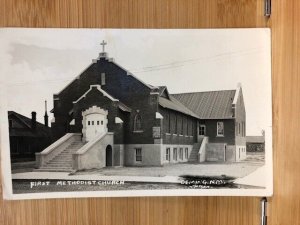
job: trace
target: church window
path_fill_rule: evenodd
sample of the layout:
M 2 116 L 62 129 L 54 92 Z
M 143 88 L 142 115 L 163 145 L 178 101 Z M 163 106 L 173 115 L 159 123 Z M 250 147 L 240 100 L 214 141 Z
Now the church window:
M 180 150 L 179 154 L 180 160 L 183 160 L 183 148 L 180 148 Z
M 101 125 L 103 125 L 103 119 L 101 122 Z
M 92 121 L 92 125 L 94 125 L 94 121 Z
M 177 134 L 177 115 L 175 115 L 175 128 L 174 133 Z
M 184 123 L 184 117 L 181 117 L 181 133 L 183 136 Z
M 98 120 L 97 123 L 98 126 L 100 124 Z
M 105 73 L 101 73 L 101 85 L 105 85 L 106 84 L 105 77 Z
M 177 148 L 173 148 L 173 160 L 176 161 L 177 161 Z
M 134 131 L 142 131 L 142 121 L 141 121 L 142 119 L 139 113 L 137 113 L 134 119 Z
M 169 161 L 170 161 L 170 148 L 166 148 L 166 160 Z
M 168 133 L 171 133 L 171 115 L 169 111 L 168 116 Z
M 186 123 L 186 135 L 189 135 L 189 120 L 187 118 Z
M 142 160 L 142 149 L 141 148 L 137 148 L 135 149 L 136 157 L 136 162 L 141 162 Z
M 188 159 L 188 148 L 185 148 L 185 159 Z
M 222 122 L 217 122 L 217 136 L 224 136 L 224 123 Z
M 90 125 L 90 121 L 88 121 L 88 125 Z
M 11 119 L 9 119 L 9 128 L 12 128 L 13 126 L 13 120 Z
M 206 126 L 204 125 L 200 125 L 199 130 L 199 135 L 203 135 L 202 136 L 206 135 Z

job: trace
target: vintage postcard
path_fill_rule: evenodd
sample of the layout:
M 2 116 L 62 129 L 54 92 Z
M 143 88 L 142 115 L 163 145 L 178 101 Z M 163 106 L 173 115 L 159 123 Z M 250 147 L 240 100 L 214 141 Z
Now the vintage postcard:
M 273 193 L 272 152 L 272 114 L 270 29 L 264 29 L 80 29 L 25 29 L 5 28 L 0 30 L 0 81 L 1 165 L 4 199 L 135 196 L 269 196 Z

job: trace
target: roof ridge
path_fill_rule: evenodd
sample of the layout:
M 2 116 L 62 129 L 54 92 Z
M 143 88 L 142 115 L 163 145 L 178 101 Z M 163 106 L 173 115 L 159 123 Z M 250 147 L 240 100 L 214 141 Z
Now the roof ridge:
M 29 124 L 27 123 L 33 119 L 31 118 L 26 116 L 12 110 L 9 110 L 11 111 L 7 111 L 11 113 L 10 115 L 14 115 L 18 117 L 27 127 L 28 125 L 28 128 L 31 128 L 31 124 Z M 36 120 L 36 124 L 42 126 L 47 127 L 44 124 Z M 27 121 L 24 120 L 29 120 Z
M 209 119 L 216 118 L 233 118 L 231 109 L 232 105 L 232 101 L 236 90 L 220 90 L 222 91 L 197 92 L 182 94 L 172 94 L 171 96 L 176 99 L 197 115 L 201 118 Z
M 187 94 L 194 94 L 201 93 L 216 92 L 231 91 L 236 91 L 236 89 L 229 89 L 227 90 L 219 90 L 207 91 L 193 92 L 189 92 L 175 93 L 170 94 L 172 95 Z

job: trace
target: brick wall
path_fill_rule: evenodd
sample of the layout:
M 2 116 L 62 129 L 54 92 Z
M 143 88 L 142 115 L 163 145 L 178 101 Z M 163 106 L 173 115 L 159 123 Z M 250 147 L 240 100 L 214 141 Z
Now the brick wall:
M 200 124 L 204 124 L 206 127 L 206 136 L 210 137 L 209 138 L 209 142 L 212 143 L 226 143 L 229 145 L 235 145 L 235 123 L 234 119 L 222 119 L 218 120 L 212 119 L 210 120 L 200 120 Z M 223 122 L 224 124 L 224 136 L 217 136 L 217 122 Z
M 154 143 L 152 136 L 152 127 L 160 123 L 155 117 L 155 113 L 157 110 L 157 95 L 150 95 L 151 89 L 146 85 L 132 76 L 127 74 L 127 71 L 110 61 L 104 58 L 102 58 L 95 63 L 91 64 L 82 74 L 63 90 L 58 95 L 54 95 L 54 108 L 55 123 L 52 124 L 53 133 L 56 135 L 55 140 L 71 130 L 69 124 L 73 117 L 69 113 L 73 107 L 73 101 L 75 101 L 81 96 L 94 84 L 101 84 L 101 74 L 105 72 L 105 85 L 100 86 L 102 89 L 132 109 L 132 111 L 124 123 L 124 139 L 128 143 L 135 143 L 137 142 L 143 144 L 149 143 Z M 134 118 L 137 113 L 138 110 L 142 118 L 142 128 L 143 132 L 139 133 L 134 133 L 133 130 Z M 93 104 L 99 106 L 105 105 L 106 101 L 101 102 L 92 98 L 86 104 L 86 106 Z M 79 108 L 77 109 L 76 124 L 80 124 Z M 110 111 L 113 115 L 117 115 L 117 109 L 111 106 Z M 114 132 L 117 127 L 111 128 L 110 131 Z M 117 137 L 116 141 L 121 143 L 121 139 Z M 74 130 L 80 130 L 79 126 Z
M 166 144 L 183 144 L 190 145 L 196 142 L 197 135 L 197 120 L 192 117 L 182 114 L 182 113 L 160 107 L 159 108 L 160 112 L 164 118 L 162 122 L 162 133 L 163 143 Z M 176 125 L 177 122 L 177 127 Z

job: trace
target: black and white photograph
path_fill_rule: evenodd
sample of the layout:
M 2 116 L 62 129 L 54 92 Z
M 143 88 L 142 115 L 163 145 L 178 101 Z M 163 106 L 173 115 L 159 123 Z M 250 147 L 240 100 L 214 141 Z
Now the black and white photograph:
M 271 52 L 270 30 L 261 28 L 242 29 L 52 29 L 4 28 L 0 30 L 0 92 L 1 158 L 4 199 L 68 198 L 73 197 L 183 196 L 271 196 L 273 192 L 272 147 L 272 117 Z

